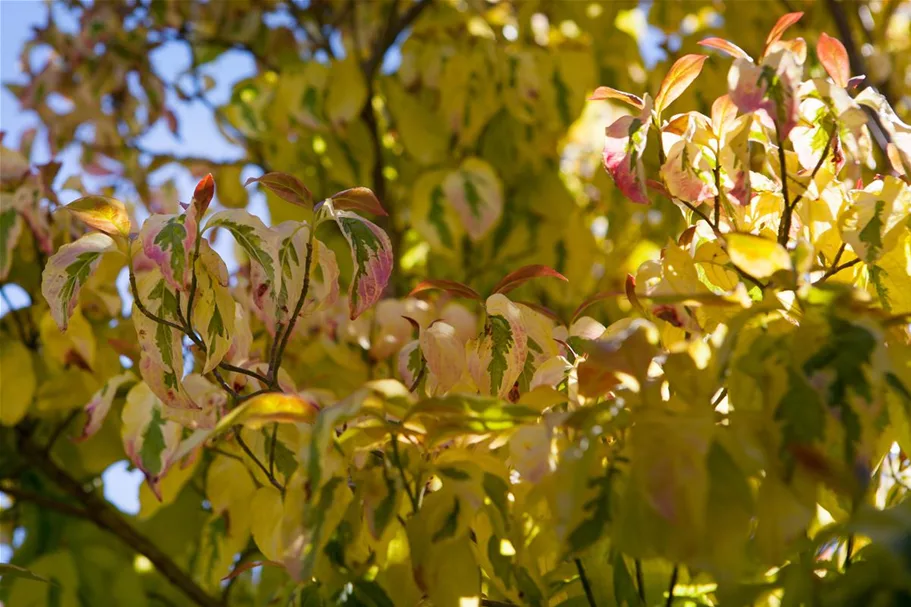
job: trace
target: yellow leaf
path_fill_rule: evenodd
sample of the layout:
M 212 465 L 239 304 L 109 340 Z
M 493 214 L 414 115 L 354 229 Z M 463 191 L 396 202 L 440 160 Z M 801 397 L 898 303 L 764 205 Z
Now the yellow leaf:
M 15 425 L 24 417 L 34 397 L 36 388 L 36 381 L 31 354 L 23 343 L 9 338 L 0 340 L 0 402 L 0 423 L 9 426 Z
M 337 61 L 332 64 L 328 79 L 330 88 L 326 100 L 326 113 L 333 124 L 337 126 L 349 122 L 358 115 L 367 98 L 367 91 L 359 63 L 355 55 L 351 54 L 347 58 L 341 61 Z
M 275 487 L 267 486 L 257 490 L 250 503 L 250 509 L 256 515 L 252 517 L 251 530 L 252 534 L 258 548 L 270 560 L 281 561 L 283 556 L 282 528 L 283 504 L 280 492 Z
M 726 235 L 728 253 L 734 265 L 758 279 L 768 278 L 780 270 L 792 270 L 791 260 L 785 248 L 774 241 L 751 234 L 739 233 Z

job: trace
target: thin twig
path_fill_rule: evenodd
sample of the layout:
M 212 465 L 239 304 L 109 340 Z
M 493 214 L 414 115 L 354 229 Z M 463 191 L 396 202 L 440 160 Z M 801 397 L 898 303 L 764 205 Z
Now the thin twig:
M 776 132 L 777 150 L 781 176 L 782 192 L 784 203 L 784 212 L 782 220 L 779 226 L 778 241 L 782 246 L 786 246 L 790 233 L 793 209 L 790 202 L 787 180 L 787 169 L 784 143 L 780 135 L 780 130 L 776 121 L 775 128 Z
M 266 476 L 272 485 L 284 494 L 285 490 L 284 486 L 279 483 L 263 463 L 252 451 L 242 438 L 241 435 L 241 427 L 235 427 L 235 437 L 239 446 L 254 462 Z
M 313 246 L 313 235 L 316 230 L 311 230 L 310 236 L 310 240 L 307 244 L 307 251 L 304 272 L 304 279 L 301 292 L 293 312 L 274 357 L 270 363 L 270 372 L 271 384 L 273 388 L 278 388 L 278 375 L 285 349 L 296 324 L 297 319 L 300 314 L 309 291 Z
M 574 561 L 576 567 L 579 574 L 580 580 L 584 590 L 587 601 L 590 607 L 597 607 L 594 595 L 583 565 L 579 558 L 575 558 Z
M 668 592 L 668 596 L 664 607 L 671 607 L 673 603 L 674 599 L 674 591 L 677 583 L 679 571 L 679 566 L 675 565 L 672 572 L 669 584 Z
M 419 509 L 419 503 L 416 495 L 415 494 L 406 477 L 399 450 L 398 445 L 397 435 L 393 433 L 392 438 L 392 448 L 395 461 L 394 462 L 399 471 L 407 494 L 411 502 L 413 511 L 416 513 Z
M 641 560 L 637 557 L 634 561 L 636 579 L 638 594 L 643 604 L 645 604 L 646 600 L 644 578 Z
M 269 474 L 274 477 L 275 450 L 275 446 L 277 438 L 278 422 L 275 422 L 273 425 L 270 444 L 269 459 Z

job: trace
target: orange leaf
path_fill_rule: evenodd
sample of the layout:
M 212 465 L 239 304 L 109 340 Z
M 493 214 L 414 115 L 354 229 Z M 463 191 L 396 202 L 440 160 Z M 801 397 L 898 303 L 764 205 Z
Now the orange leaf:
M 781 39 L 785 31 L 800 20 L 804 14 L 803 12 L 796 12 L 783 15 L 776 23 L 768 35 L 763 53 L 763 57 L 768 51 L 770 46 Z
M 492 293 L 506 293 L 516 288 L 525 282 L 534 278 L 543 277 L 554 277 L 568 283 L 567 278 L 555 270 L 547 266 L 534 264 L 525 266 L 510 273 L 501 280 L 494 288 Z
M 244 185 L 247 186 L 252 183 L 260 183 L 282 199 L 295 205 L 309 207 L 312 203 L 312 194 L 304 184 L 297 178 L 289 174 L 280 172 L 271 172 L 265 174 L 258 178 L 251 178 L 246 181 Z
M 472 299 L 481 300 L 481 296 L 472 288 L 459 282 L 447 280 L 435 280 L 431 279 L 422 281 L 409 293 L 409 297 L 421 292 L 431 290 L 442 290 L 458 297 L 463 297 Z
M 613 99 L 624 102 L 640 110 L 644 108 L 644 101 L 639 97 L 633 94 L 624 92 L 607 86 L 599 86 L 588 99 L 593 101 Z
M 850 65 L 848 56 L 844 45 L 837 39 L 829 36 L 823 31 L 817 43 L 817 55 L 821 63 L 835 83 L 843 88 L 847 87 L 850 76 Z
M 387 216 L 388 214 L 382 206 L 372 190 L 365 187 L 355 187 L 338 193 L 332 196 L 333 207 L 337 210 L 343 210 L 364 212 L 382 216 Z
M 744 50 L 738 46 L 724 39 L 716 37 L 710 37 L 699 42 L 700 45 L 720 50 L 736 58 L 741 58 L 746 59 L 752 62 L 754 61 L 750 55 Z
M 655 108 L 659 113 L 685 92 L 685 91 L 698 76 L 707 57 L 703 55 L 689 54 L 682 57 L 675 62 L 665 77 L 655 98 Z

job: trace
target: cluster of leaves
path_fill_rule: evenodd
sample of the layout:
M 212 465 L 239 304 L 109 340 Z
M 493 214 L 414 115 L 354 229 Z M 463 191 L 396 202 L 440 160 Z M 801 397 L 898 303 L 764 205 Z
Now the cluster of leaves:
M 354 24 L 343 58 L 322 38 L 334 9 L 318 3 L 297 17 L 313 26 L 314 60 L 279 76 L 270 69 L 241 84 L 221 114 L 250 154 L 269 172 L 245 182 L 269 192 L 271 226 L 238 206 L 239 166 L 221 166 L 200 180 L 189 203 L 142 211 L 110 196 L 88 195 L 62 206 L 53 187 L 59 164 L 30 169 L 27 155 L 3 147 L 0 220 L 0 278 L 35 295 L 31 305 L 3 317 L 0 490 L 13 500 L 2 519 L 4 531 L 24 530 L 0 588 L 8 604 L 384 605 L 488 605 L 821 604 L 832 605 L 901 604 L 911 597 L 904 451 L 911 450 L 911 132 L 879 90 L 852 77 L 851 53 L 834 37 L 783 39 L 804 15 L 785 14 L 765 38 L 757 57 L 719 36 L 701 42 L 732 57 L 683 54 L 641 98 L 623 76 L 595 90 L 596 69 L 583 32 L 545 30 L 537 48 L 502 45 L 490 25 L 511 25 L 506 2 L 478 16 L 441 3 L 416 20 L 425 2 L 374 21 L 380 2 L 346 8 Z M 136 30 L 105 25 L 129 12 L 113 2 L 84 10 L 85 27 L 71 39 L 50 26 L 40 34 L 70 48 L 19 96 L 45 112 L 40 87 L 115 90 L 136 69 L 151 108 L 163 95 Z M 589 228 L 595 210 L 577 203 L 594 177 L 564 184 L 554 166 L 558 142 L 594 88 L 592 109 L 611 98 L 632 108 L 606 125 L 601 162 L 613 184 L 609 219 L 624 227 L 639 203 L 673 211 L 655 224 L 616 238 L 610 254 Z M 190 6 L 234 24 L 233 39 L 266 62 L 283 55 L 290 29 L 263 27 L 258 9 L 239 19 L 234 3 L 153 3 L 137 27 L 160 32 L 187 19 Z M 145 477 L 137 518 L 125 519 L 86 483 L 124 455 Z M 52 134 L 71 133 L 84 121 L 110 122 L 87 147 L 130 142 L 169 110 L 118 123 L 136 107 L 107 112 L 86 103 Z M 398 72 L 377 79 L 377 54 L 357 55 L 413 24 Z M 675 236 L 641 264 L 631 243 L 652 228 Z M 118 160 L 138 184 L 154 169 L 134 146 Z M 98 43 L 126 58 L 129 70 L 98 70 Z M 233 273 L 216 249 L 218 234 L 232 236 L 241 264 Z M 199 29 L 191 40 L 197 52 L 214 56 L 225 46 Z M 605 8 L 566 5 L 597 23 Z M 704 112 L 669 113 L 688 100 Z M 621 281 L 599 291 L 597 273 Z

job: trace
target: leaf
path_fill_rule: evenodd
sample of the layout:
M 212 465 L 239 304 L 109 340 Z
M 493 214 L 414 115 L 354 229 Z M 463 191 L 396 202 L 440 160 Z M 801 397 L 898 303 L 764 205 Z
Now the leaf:
M 850 79 L 850 64 L 846 49 L 840 40 L 829 36 L 824 32 L 822 32 L 817 43 L 817 57 L 835 83 L 842 88 L 846 88 Z
M 780 270 L 792 270 L 792 265 L 787 250 L 775 241 L 750 234 L 740 233 L 733 233 L 725 236 L 727 243 L 727 252 L 733 264 L 754 277 L 760 279 L 768 278 Z
M 34 399 L 37 385 L 32 355 L 22 342 L 5 336 L 0 342 L 0 394 L 0 424 L 7 426 L 14 426 L 25 416 Z
M 270 423 L 312 423 L 319 411 L 319 407 L 315 403 L 297 395 L 274 392 L 269 392 L 254 397 L 241 404 L 220 420 L 214 431 L 215 436 L 235 425 L 243 425 L 252 429 L 256 429 Z
M 660 114 L 665 108 L 679 98 L 698 76 L 707 57 L 703 55 L 689 54 L 683 56 L 674 63 L 664 78 L 654 101 L 655 110 Z
M 573 322 L 580 317 L 583 312 L 591 306 L 601 301 L 618 297 L 622 297 L 625 293 L 622 291 L 602 291 L 590 296 L 577 306 L 572 315 L 570 321 Z
M 215 192 L 215 185 L 213 177 L 210 172 L 203 179 L 199 181 L 194 191 L 192 202 L 197 218 L 202 218 L 210 204 Z
M 802 12 L 792 12 L 784 15 L 780 17 L 769 33 L 765 44 L 765 48 L 763 52 L 763 57 L 767 54 L 771 45 L 780 40 L 786 30 L 799 21 L 805 13 Z
M 465 350 L 463 342 L 459 339 L 453 326 L 441 321 L 434 323 L 420 334 L 420 347 L 430 373 L 428 378 L 427 389 L 428 395 L 433 396 L 445 393 L 452 389 L 461 378 L 465 370 Z
M 79 292 L 99 263 L 103 254 L 116 248 L 113 240 L 107 234 L 91 233 L 83 236 L 74 242 L 63 246 L 48 260 L 42 274 L 42 294 L 50 307 L 50 311 L 59 328 L 65 330 L 76 303 Z
M 131 371 L 127 371 L 111 378 L 95 393 L 85 407 L 86 421 L 80 436 L 74 439 L 74 442 L 81 442 L 95 434 L 101 427 L 119 389 L 128 384 L 136 383 L 136 375 Z
M 623 195 L 638 204 L 649 204 L 646 189 L 646 178 L 643 157 L 647 143 L 647 137 L 651 122 L 652 101 L 646 96 L 645 106 L 639 116 L 622 116 L 607 127 L 602 155 L 603 166 Z
M 633 94 L 624 92 L 607 86 L 599 86 L 588 99 L 591 101 L 605 100 L 612 99 L 622 101 L 635 108 L 641 110 L 645 107 L 643 99 Z
M 385 232 L 377 226 L 355 214 L 344 211 L 333 211 L 332 215 L 349 245 L 354 268 L 354 273 L 349 286 L 349 300 L 350 318 L 353 320 L 378 301 L 387 285 L 393 269 L 393 255 L 391 242 Z
M 727 53 L 735 58 L 739 58 L 754 62 L 753 58 L 748 53 L 738 46 L 724 39 L 715 37 L 710 37 L 704 39 L 699 42 L 699 45 L 720 50 Z
M 172 288 L 183 292 L 189 288 L 192 272 L 191 259 L 196 236 L 191 230 L 192 226 L 187 225 L 187 215 L 157 214 L 146 219 L 139 232 L 139 238 L 146 256 L 160 268 L 165 279 Z
M 483 298 L 472 288 L 456 281 L 440 279 L 429 279 L 422 281 L 415 286 L 407 296 L 412 297 L 418 293 L 430 290 L 442 290 L 455 296 L 479 300 Z
M 444 179 L 443 190 L 449 203 L 455 208 L 469 237 L 476 242 L 486 236 L 501 217 L 503 209 L 503 186 L 493 166 L 478 158 L 467 158 L 457 170 L 452 172 Z
M 382 206 L 373 191 L 365 187 L 355 187 L 343 191 L 333 195 L 332 200 L 333 208 L 340 211 L 364 212 L 376 215 L 385 216 L 389 215 Z
M 23 567 L 9 563 L 0 563 L 0 578 L 7 580 L 14 578 L 18 578 L 47 583 L 51 583 L 51 580 L 38 575 Z
M 262 310 L 266 304 L 266 296 L 269 295 L 269 301 L 276 301 L 281 287 L 281 266 L 278 256 L 277 244 L 270 231 L 258 217 L 254 216 L 242 209 L 231 209 L 218 212 L 211 217 L 207 223 L 204 231 L 219 227 L 229 231 L 251 262 L 257 266 L 260 273 L 256 274 L 257 279 L 252 283 L 254 302 Z
M 179 424 L 164 419 L 162 410 L 163 404 L 146 383 L 140 382 L 133 387 L 127 395 L 126 404 L 123 409 L 121 434 L 125 452 L 133 464 L 143 472 L 150 487 L 158 498 L 162 499 L 158 484 L 175 460 L 173 456 L 177 453 L 183 429 Z
M 19 237 L 22 231 L 23 221 L 15 208 L 9 207 L 4 203 L 2 209 L 0 209 L 0 280 L 6 280 L 12 265 L 13 259 L 13 251 L 18 243 Z
M 88 226 L 111 236 L 128 236 L 131 228 L 130 218 L 123 203 L 116 199 L 93 195 L 80 198 L 61 208 L 74 215 Z
M 549 277 L 557 278 L 565 282 L 569 282 L 567 278 L 555 270 L 547 266 L 535 264 L 525 266 L 514 271 L 505 276 L 494 288 L 492 293 L 507 293 L 520 286 L 524 283 L 534 278 Z
M 193 326 L 206 346 L 206 357 L 202 372 L 204 374 L 211 372 L 224 358 L 232 343 L 235 324 L 235 300 L 228 286 L 228 273 L 224 262 L 206 241 L 202 241 L 200 248 L 200 254 L 196 265 L 197 293 L 192 312 Z
M 527 333 L 523 326 L 521 309 L 502 294 L 493 294 L 485 301 L 488 318 L 484 334 L 476 340 L 472 340 L 467 346 L 470 351 L 468 365 L 471 376 L 482 393 L 504 397 L 511 391 L 524 366 L 527 353 Z
M 293 204 L 307 208 L 311 208 L 313 201 L 312 194 L 306 186 L 297 178 L 289 174 L 281 172 L 269 172 L 257 178 L 251 178 L 247 179 L 244 185 L 248 186 L 252 183 L 259 183 L 284 200 Z

